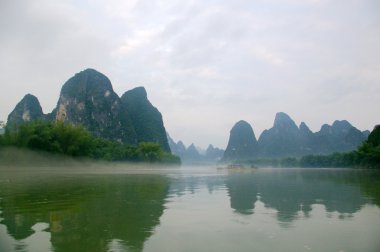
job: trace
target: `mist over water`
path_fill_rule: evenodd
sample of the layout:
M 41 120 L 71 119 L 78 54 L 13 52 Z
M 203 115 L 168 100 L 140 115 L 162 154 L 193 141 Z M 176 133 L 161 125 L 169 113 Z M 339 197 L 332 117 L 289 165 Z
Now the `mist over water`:
M 380 175 L 378 171 L 342 169 L 278 169 L 238 170 L 218 169 L 214 166 L 201 167 L 175 166 L 157 166 L 145 164 L 135 164 L 96 162 L 85 160 L 63 159 L 41 153 L 19 152 L 17 158 L 19 165 L 13 165 L 6 158 L 6 152 L 2 151 L 0 169 L 0 251 L 288 251 L 378 251 L 380 244 L 378 237 L 380 230 Z
M 97 160 L 86 158 L 74 158 L 69 156 L 28 150 L 15 148 L 9 147 L 11 148 L 0 148 L 0 171 L 4 172 L 21 173 L 30 173 L 34 174 L 43 172 L 50 173 L 61 173 L 65 174 L 75 173 L 79 174 L 84 173 L 91 174 L 102 173 L 100 174 L 125 173 L 166 173 L 166 171 L 176 171 L 181 166 L 175 165 L 164 165 L 157 163 L 129 162 L 116 162 Z

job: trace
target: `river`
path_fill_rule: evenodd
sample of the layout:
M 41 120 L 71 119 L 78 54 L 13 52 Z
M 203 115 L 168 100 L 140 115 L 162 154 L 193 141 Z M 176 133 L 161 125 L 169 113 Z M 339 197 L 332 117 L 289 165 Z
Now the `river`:
M 0 251 L 92 251 L 190 251 L 310 251 L 363 252 L 380 251 L 380 173 L 375 171 L 344 169 L 240 169 L 236 170 L 218 169 L 214 166 L 204 167 L 159 167 L 118 165 L 114 167 L 85 167 L 78 169 L 4 167 L 0 169 Z

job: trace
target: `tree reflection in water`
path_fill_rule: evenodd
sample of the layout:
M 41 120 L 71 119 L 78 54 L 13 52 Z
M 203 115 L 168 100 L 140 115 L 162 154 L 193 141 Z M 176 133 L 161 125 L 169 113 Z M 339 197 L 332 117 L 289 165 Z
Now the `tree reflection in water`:
M 166 206 L 171 210 L 169 201 L 180 202 L 186 198 L 197 200 L 173 205 L 181 208 L 167 211 L 168 215 L 180 212 L 192 217 L 193 204 L 205 204 L 206 213 L 196 212 L 205 216 L 194 216 L 194 218 L 206 218 L 215 211 L 221 211 L 218 216 L 225 222 L 207 223 L 218 229 L 232 224 L 227 221 L 232 210 L 247 221 L 246 217 L 262 213 L 262 209 L 271 210 L 264 213 L 275 214 L 275 224 L 287 228 L 299 217 L 309 218 L 311 212 L 341 218 L 350 218 L 367 204 L 379 204 L 380 178 L 378 171 L 298 169 L 260 169 L 254 172 L 232 173 L 224 173 L 169 176 L 165 175 L 136 175 L 128 174 L 106 175 L 62 175 L 10 176 L 0 180 L 0 228 L 6 227 L 7 236 L 0 239 L 15 239 L 6 244 L 13 244 L 15 251 L 28 251 L 34 240 L 40 239 L 41 251 L 50 246 L 52 251 L 142 251 L 146 242 L 153 234 L 160 221 Z M 225 201 L 229 201 L 225 209 L 218 209 Z M 187 227 L 179 222 L 177 228 L 183 228 L 185 233 Z M 181 221 L 182 216 L 169 216 L 177 221 Z M 0 251 L 6 247 L 0 241 Z M 213 197 L 214 191 L 217 197 L 209 201 L 209 197 Z M 195 233 L 201 227 L 193 227 Z
M 113 175 L 102 176 L 72 177 L 44 177 L 26 180 L 17 178 L 5 183 L 0 183 L 1 200 L 0 204 L 2 223 L 6 226 L 9 234 L 16 240 L 23 240 L 35 233 L 32 227 L 35 223 L 42 222 L 50 224 L 48 230 L 51 234 L 51 241 L 54 251 L 105 251 L 115 244 L 115 241 L 120 241 L 118 245 L 123 246 L 130 251 L 142 251 L 145 240 L 150 237 L 155 228 L 159 223 L 159 219 L 162 214 L 169 187 L 169 179 L 164 176 L 135 175 L 133 176 Z

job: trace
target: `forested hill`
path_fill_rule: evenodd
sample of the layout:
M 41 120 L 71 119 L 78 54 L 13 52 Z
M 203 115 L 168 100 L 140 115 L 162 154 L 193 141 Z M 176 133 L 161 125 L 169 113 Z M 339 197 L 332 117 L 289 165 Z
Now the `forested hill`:
M 57 105 L 51 113 L 43 114 L 39 101 L 34 95 L 28 94 L 17 104 L 15 108 L 8 116 L 7 125 L 8 128 L 16 127 L 23 123 L 38 120 L 43 120 L 51 122 L 59 121 L 70 123 L 74 125 L 81 125 L 96 137 L 136 146 L 140 143 L 145 142 L 151 142 L 158 143 L 166 152 L 170 151 L 161 113 L 148 101 L 146 90 L 142 87 L 136 88 L 126 92 L 121 98 L 114 92 L 111 82 L 105 75 L 93 69 L 87 69 L 76 74 L 64 83 L 61 90 Z

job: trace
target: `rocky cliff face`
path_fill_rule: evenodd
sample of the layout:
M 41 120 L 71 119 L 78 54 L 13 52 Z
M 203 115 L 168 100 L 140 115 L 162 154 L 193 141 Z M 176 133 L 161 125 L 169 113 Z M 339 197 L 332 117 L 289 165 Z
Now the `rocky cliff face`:
M 134 144 L 138 143 L 136 134 L 127 113 L 122 110 L 121 100 L 113 90 L 111 83 L 106 76 L 92 69 L 87 69 L 77 74 L 66 82 L 62 88 L 57 106 L 53 113 L 53 118 L 58 121 L 70 122 L 79 125 L 83 125 L 92 133 L 96 136 L 125 143 Z
M 62 121 L 84 126 L 95 136 L 134 145 L 140 142 L 159 142 L 165 151 L 170 151 L 166 136 L 161 114 L 148 100 L 146 92 L 144 88 L 140 87 L 127 92 L 120 98 L 113 90 L 110 80 L 103 74 L 93 69 L 87 69 L 78 73 L 67 81 L 62 87 L 59 99 L 56 107 L 50 114 L 44 115 L 37 99 L 33 95 L 28 95 L 24 97 L 8 117 L 8 125 L 17 124 L 42 118 L 54 121 Z
M 7 123 L 7 127 L 12 127 L 23 122 L 27 122 L 44 118 L 44 115 L 42 109 L 38 100 L 34 95 L 28 94 L 23 97 L 23 98 L 16 106 L 14 110 L 8 115 Z
M 253 157 L 257 157 L 258 153 L 258 144 L 252 128 L 250 124 L 245 121 L 241 120 L 234 125 L 230 132 L 230 135 L 227 147 L 224 153 L 223 160 L 239 160 L 252 159 Z
M 131 119 L 132 124 L 135 130 L 138 142 L 158 142 L 162 146 L 164 150 L 169 151 L 170 149 L 165 129 L 163 123 L 162 116 L 158 109 L 153 106 L 148 99 L 146 91 L 144 87 L 138 87 L 124 93 L 121 99 L 123 110 Z

